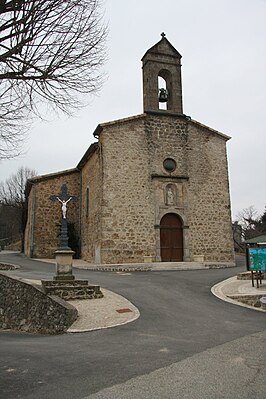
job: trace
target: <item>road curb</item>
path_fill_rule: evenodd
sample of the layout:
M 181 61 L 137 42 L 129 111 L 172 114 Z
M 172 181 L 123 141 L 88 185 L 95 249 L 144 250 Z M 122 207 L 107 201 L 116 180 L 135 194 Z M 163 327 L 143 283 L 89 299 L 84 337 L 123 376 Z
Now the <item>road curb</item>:
M 100 299 L 90 300 L 80 300 L 66 301 L 78 310 L 79 316 L 77 320 L 71 325 L 67 331 L 67 333 L 79 333 L 93 331 L 115 327 L 127 324 L 136 320 L 140 317 L 140 313 L 136 306 L 124 297 L 112 291 L 102 288 L 104 297 Z
M 266 312 L 266 310 L 245 304 L 241 302 L 235 300 L 227 296 L 223 293 L 223 288 L 227 285 L 235 281 L 236 277 L 234 276 L 235 277 L 228 278 L 228 279 L 218 283 L 211 288 L 211 291 L 213 295 L 220 299 L 224 301 L 235 305 L 240 306 L 254 310 L 262 312 Z

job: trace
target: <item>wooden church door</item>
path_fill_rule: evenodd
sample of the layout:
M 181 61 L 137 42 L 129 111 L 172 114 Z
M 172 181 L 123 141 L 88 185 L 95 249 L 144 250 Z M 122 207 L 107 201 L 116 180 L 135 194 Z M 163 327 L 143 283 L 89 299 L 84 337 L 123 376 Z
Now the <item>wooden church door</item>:
M 162 262 L 171 262 L 169 261 L 176 262 L 183 261 L 183 232 L 182 221 L 178 215 L 172 213 L 168 213 L 161 219 L 160 228 L 160 236 L 161 258 Z

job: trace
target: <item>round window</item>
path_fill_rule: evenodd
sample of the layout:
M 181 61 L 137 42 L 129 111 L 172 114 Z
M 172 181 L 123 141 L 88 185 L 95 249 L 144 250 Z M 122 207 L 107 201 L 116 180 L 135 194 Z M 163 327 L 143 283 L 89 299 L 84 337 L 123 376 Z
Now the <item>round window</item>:
M 173 172 L 176 168 L 176 164 L 175 160 L 171 159 L 172 158 L 168 158 L 164 160 L 163 165 L 164 169 L 168 172 Z

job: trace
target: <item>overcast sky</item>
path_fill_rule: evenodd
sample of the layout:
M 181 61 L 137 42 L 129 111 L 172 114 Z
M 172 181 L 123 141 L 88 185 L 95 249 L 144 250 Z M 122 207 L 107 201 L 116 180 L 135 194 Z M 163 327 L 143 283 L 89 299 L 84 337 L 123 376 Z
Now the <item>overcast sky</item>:
M 108 61 L 105 66 L 108 77 L 107 81 L 97 97 L 91 98 L 91 104 L 73 118 L 55 117 L 49 122 L 36 122 L 30 132 L 25 147 L 26 153 L 19 158 L 0 162 L 0 180 L 4 180 L 22 166 L 37 170 L 38 174 L 45 174 L 75 167 L 90 144 L 94 141 L 93 132 L 99 123 L 105 122 L 142 113 L 142 81 L 141 58 L 147 50 L 161 39 L 160 33 L 164 31 L 168 39 L 182 55 L 182 70 L 184 113 L 192 118 L 232 137 L 228 144 L 228 150 L 231 198 L 233 214 L 253 204 L 261 215 L 266 204 L 266 76 L 266 0 L 105 0 L 105 18 L 109 25 L 108 50 Z

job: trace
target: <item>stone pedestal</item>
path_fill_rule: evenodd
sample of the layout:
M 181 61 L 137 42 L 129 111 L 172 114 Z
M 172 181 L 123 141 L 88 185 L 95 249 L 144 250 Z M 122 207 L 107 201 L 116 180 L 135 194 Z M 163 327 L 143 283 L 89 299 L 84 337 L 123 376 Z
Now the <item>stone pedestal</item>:
M 54 280 L 59 281 L 65 281 L 74 280 L 75 278 L 72 273 L 73 256 L 75 252 L 70 249 L 59 249 L 55 251 L 56 267 L 56 276 L 54 276 Z
M 55 295 L 60 297 L 65 300 L 82 299 L 96 299 L 104 297 L 99 286 L 89 285 L 88 280 L 76 280 L 72 272 L 73 256 L 75 252 L 68 248 L 60 248 L 55 251 L 56 267 L 56 274 L 53 279 L 53 281 L 46 281 L 42 280 L 42 286 L 46 294 L 51 295 Z

